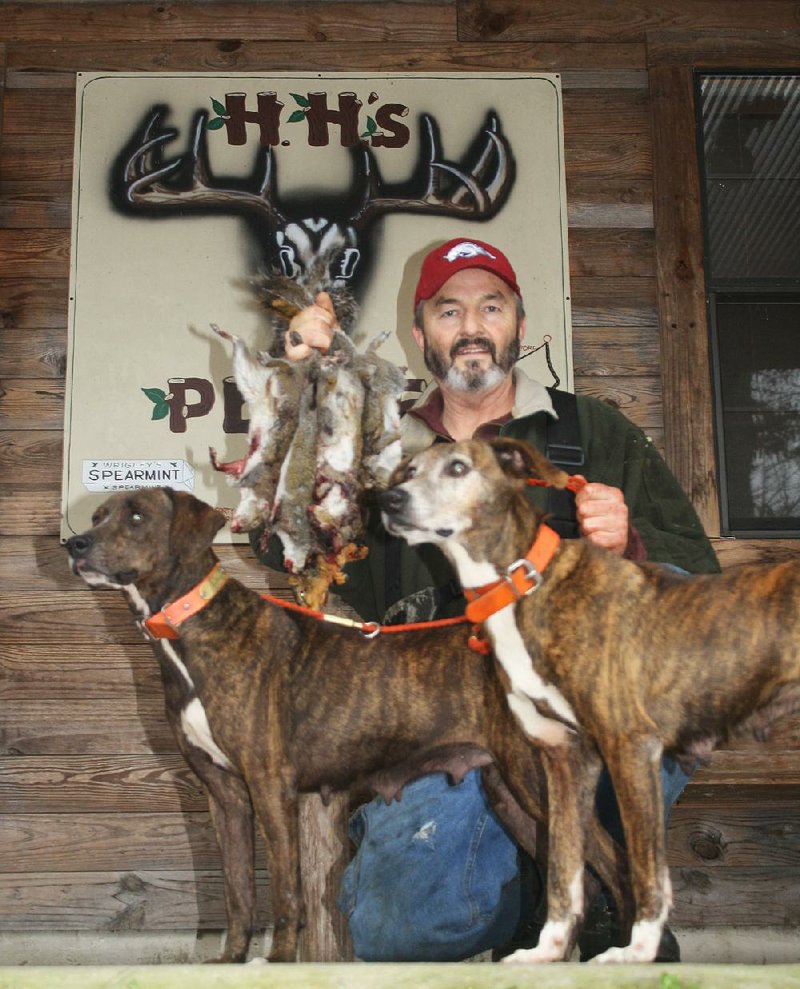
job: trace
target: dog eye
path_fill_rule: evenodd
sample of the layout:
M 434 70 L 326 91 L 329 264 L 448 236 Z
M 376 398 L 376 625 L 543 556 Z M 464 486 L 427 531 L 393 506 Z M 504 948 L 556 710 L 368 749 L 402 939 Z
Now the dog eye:
M 142 523 L 144 517 L 139 511 L 133 510 L 130 515 L 130 521 L 132 525 L 138 525 Z
M 408 465 L 404 473 L 404 480 L 409 480 L 416 476 L 418 470 L 412 465 Z
M 456 477 L 464 476 L 470 469 L 468 464 L 461 460 L 453 460 L 447 465 L 446 472 L 449 476 Z

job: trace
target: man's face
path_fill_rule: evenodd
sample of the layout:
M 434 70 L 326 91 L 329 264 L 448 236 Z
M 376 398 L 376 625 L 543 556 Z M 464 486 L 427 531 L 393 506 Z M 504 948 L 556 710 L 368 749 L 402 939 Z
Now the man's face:
M 479 268 L 468 268 L 455 273 L 435 295 L 422 304 L 422 326 L 414 325 L 413 331 L 416 342 L 423 352 L 427 368 L 439 382 L 459 391 L 478 391 L 490 388 L 499 383 L 509 374 L 519 355 L 521 338 L 524 332 L 524 319 L 518 320 L 516 299 L 513 292 L 504 281 L 492 273 Z

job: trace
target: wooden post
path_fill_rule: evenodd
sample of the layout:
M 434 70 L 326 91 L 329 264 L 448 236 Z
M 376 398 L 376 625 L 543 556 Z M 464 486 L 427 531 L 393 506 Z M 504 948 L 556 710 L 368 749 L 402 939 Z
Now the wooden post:
M 720 526 L 713 430 L 713 409 L 703 263 L 703 239 L 692 66 L 667 64 L 649 68 L 650 99 L 653 130 L 654 210 L 666 459 L 694 505 L 708 535 L 719 536 Z
M 349 798 L 347 794 L 337 794 L 332 797 L 328 806 L 324 806 L 318 794 L 301 796 L 299 807 L 300 859 L 303 892 L 307 913 L 307 925 L 300 935 L 298 960 L 302 962 L 330 962 L 353 961 L 354 955 L 346 919 L 335 904 L 342 874 L 351 854 L 347 830 L 349 811 Z

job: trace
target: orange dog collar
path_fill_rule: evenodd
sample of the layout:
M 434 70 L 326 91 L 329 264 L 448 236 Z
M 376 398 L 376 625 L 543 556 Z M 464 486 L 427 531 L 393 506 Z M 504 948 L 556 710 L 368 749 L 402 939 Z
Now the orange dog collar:
M 143 621 L 140 626 L 152 639 L 179 639 L 179 625 L 201 610 L 211 601 L 227 582 L 229 578 L 222 568 L 220 563 L 216 563 L 207 576 L 186 594 L 174 602 L 166 606 L 159 612 Z
M 517 560 L 508 567 L 505 576 L 492 583 L 480 587 L 463 590 L 468 602 L 465 612 L 466 616 L 471 622 L 482 623 L 498 611 L 536 590 L 542 582 L 542 574 L 552 559 L 560 543 L 560 537 L 555 531 L 543 523 L 539 528 L 534 542 L 525 558 Z

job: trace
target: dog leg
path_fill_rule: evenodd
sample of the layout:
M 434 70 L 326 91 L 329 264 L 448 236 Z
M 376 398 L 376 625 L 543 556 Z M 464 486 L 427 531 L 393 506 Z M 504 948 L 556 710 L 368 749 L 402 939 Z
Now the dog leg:
M 287 766 L 267 775 L 264 765 L 258 765 L 247 779 L 255 813 L 265 841 L 267 865 L 271 881 L 273 921 L 273 938 L 268 962 L 295 962 L 299 930 L 305 921 L 301 892 L 298 827 L 298 799 L 291 767 Z
M 576 756 L 578 745 L 542 748 L 541 753 L 547 780 L 549 818 L 548 822 L 547 920 L 541 932 L 537 946 L 532 949 L 519 949 L 503 960 L 507 963 L 537 963 L 563 960 L 572 949 L 577 922 L 583 913 L 583 883 L 584 853 L 581 796 L 585 789 L 579 779 Z
M 256 921 L 254 862 L 254 839 L 253 814 L 249 796 L 244 782 L 220 769 L 217 775 L 226 777 L 219 786 L 210 786 L 206 780 L 210 813 L 222 857 L 225 902 L 228 926 L 225 948 L 219 960 L 224 963 L 245 961 Z
M 663 808 L 659 770 L 662 753 L 661 743 L 651 737 L 634 736 L 619 742 L 614 751 L 606 751 L 606 757 L 621 814 L 630 864 L 631 882 L 635 904 L 635 917 L 629 945 L 622 947 L 612 947 L 592 960 L 600 964 L 622 962 L 650 962 L 655 958 L 672 900 L 671 884 L 666 859 Z
M 177 744 L 188 765 L 202 783 L 207 794 L 211 819 L 220 853 L 223 873 L 224 896 L 228 929 L 224 951 L 216 961 L 224 963 L 243 961 L 247 954 L 256 921 L 254 863 L 254 816 L 247 787 L 242 779 L 215 763 L 207 751 L 192 744 L 183 731 L 180 712 L 182 707 L 172 675 L 164 675 L 164 684 L 167 715 Z

